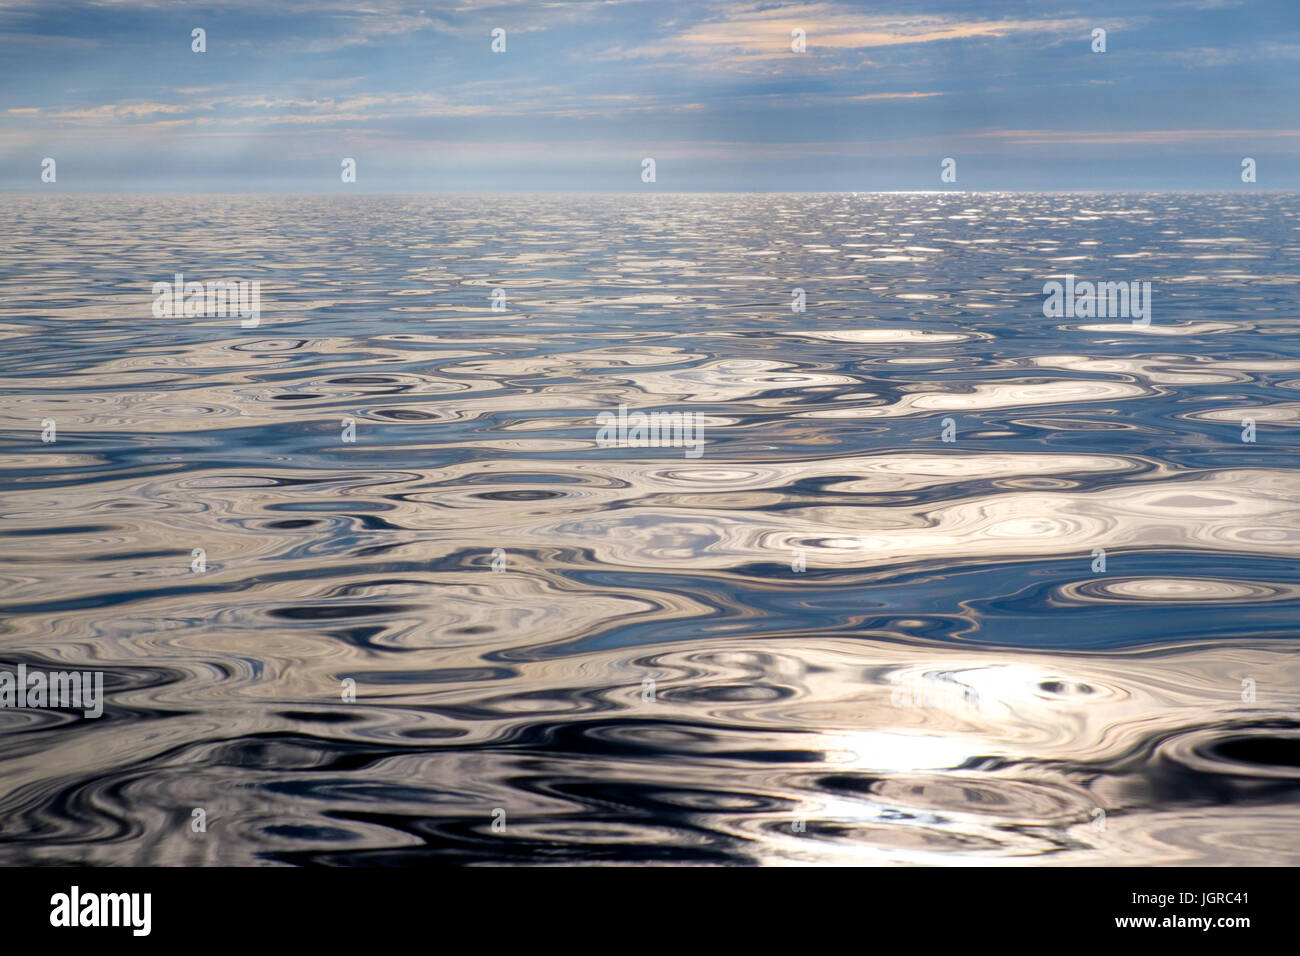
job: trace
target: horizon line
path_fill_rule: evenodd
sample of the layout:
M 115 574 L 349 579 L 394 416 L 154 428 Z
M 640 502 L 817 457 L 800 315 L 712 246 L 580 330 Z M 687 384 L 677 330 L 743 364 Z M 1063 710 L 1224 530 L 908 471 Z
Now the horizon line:
M 83 196 L 193 197 L 202 196 L 373 197 L 519 195 L 532 196 L 635 196 L 639 197 L 705 195 L 976 195 L 1003 194 L 1217 194 L 1232 195 L 1300 193 L 1300 187 L 1257 188 L 1066 188 L 1024 189 L 1002 188 L 978 189 L 864 189 L 858 190 L 790 189 L 720 190 L 527 190 L 521 189 L 400 191 L 388 192 L 340 189 L 309 191 L 251 190 L 233 192 L 212 190 L 171 191 L 115 191 L 49 188 L 48 183 L 44 189 L 0 189 L 0 196 L 74 195 Z

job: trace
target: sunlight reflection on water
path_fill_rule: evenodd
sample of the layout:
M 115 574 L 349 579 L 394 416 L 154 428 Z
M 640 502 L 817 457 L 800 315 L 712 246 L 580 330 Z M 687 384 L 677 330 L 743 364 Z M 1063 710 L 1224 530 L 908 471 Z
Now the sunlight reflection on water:
M 1296 197 L 889 193 L 884 195 L 288 198 L 7 198 L 0 282 L 3 666 L 103 669 L 108 699 L 99 721 L 69 711 L 0 709 L 0 861 L 126 864 L 484 862 L 1279 864 L 1300 862 L 1295 805 L 1300 751 L 1295 617 L 1299 534 Z M 1068 267 L 1080 275 L 1152 282 L 1153 324 L 1043 318 L 1043 281 Z M 260 281 L 262 323 L 151 316 L 149 286 L 174 274 Z M 699 414 L 707 443 L 699 460 L 670 447 L 601 447 L 596 416 L 619 408 Z M 208 833 L 190 831 L 194 807 L 207 810 Z M 806 290 L 806 313 L 791 313 L 793 288 Z M 42 420 L 57 421 L 57 442 L 41 442 Z M 1257 422 L 1256 442 L 1241 441 L 1243 416 Z

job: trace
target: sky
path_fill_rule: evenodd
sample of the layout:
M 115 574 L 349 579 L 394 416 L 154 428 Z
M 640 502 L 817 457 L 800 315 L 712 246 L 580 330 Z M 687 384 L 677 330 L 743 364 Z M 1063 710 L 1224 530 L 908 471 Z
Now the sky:
M 223 2 L 0 0 L 0 190 L 26 192 L 433 192 L 1019 190 L 1300 189 L 1300 0 L 1131 0 L 1076 3 L 914 1 L 789 3 L 658 0 L 558 0 L 554 2 L 347 0 L 230 0 Z M 1242 159 L 1255 159 L 1256 182 L 1242 183 Z M 356 162 L 356 182 L 342 182 L 343 159 Z M 41 181 L 45 158 L 55 159 L 55 182 Z M 642 182 L 643 159 L 655 160 L 655 181 Z M 941 180 L 943 159 L 954 159 L 955 181 Z M 205 52 L 193 51 L 195 28 L 204 30 Z M 1105 30 L 1105 52 L 1093 52 L 1097 28 Z M 491 50 L 497 29 L 504 30 L 505 52 Z M 794 30 L 803 30 L 805 51 L 792 50 Z

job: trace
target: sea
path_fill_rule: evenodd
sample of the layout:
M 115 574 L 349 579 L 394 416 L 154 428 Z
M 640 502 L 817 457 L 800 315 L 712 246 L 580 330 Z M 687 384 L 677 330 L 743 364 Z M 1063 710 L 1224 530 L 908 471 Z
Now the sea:
M 1300 862 L 1300 203 L 1299 193 L 950 193 L 321 196 L 3 195 L 0 213 L 0 864 L 123 865 L 1293 865 Z M 52 691 L 72 673 L 102 676 L 100 710 Z M 257 309 L 221 306 L 230 282 L 255 290 Z

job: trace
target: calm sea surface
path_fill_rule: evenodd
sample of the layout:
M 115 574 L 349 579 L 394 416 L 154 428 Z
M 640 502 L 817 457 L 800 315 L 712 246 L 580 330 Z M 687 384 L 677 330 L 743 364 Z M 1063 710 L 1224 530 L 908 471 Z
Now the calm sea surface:
M 102 671 L 103 716 L 68 708 L 0 708 L 0 863 L 377 864 L 458 863 L 1280 864 L 1300 862 L 1300 196 L 1277 194 L 951 194 L 466 197 L 0 197 L 0 669 Z M 1150 281 L 1152 321 L 1043 315 L 1044 282 L 1069 274 L 1081 281 Z M 154 317 L 152 283 L 185 280 L 260 282 L 260 325 L 220 316 Z M 620 410 L 700 415 L 703 449 L 598 444 L 597 417 Z

